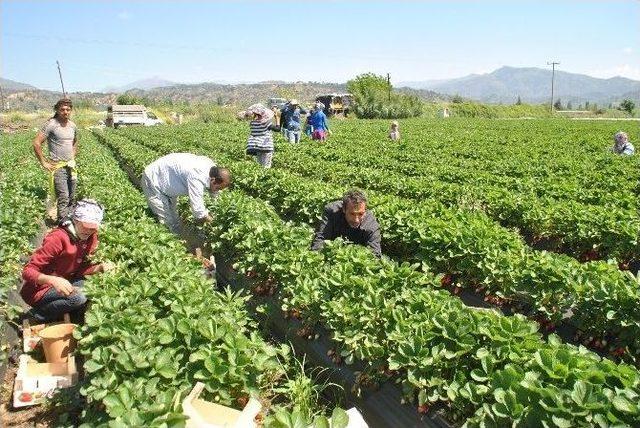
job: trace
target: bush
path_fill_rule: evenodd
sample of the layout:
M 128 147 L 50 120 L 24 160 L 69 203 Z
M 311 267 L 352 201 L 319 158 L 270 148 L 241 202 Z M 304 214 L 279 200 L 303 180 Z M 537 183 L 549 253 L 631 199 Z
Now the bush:
M 383 76 L 378 76 L 372 73 L 367 73 L 358 76 L 354 79 L 347 82 L 348 91 L 354 95 L 354 104 L 353 111 L 358 118 L 400 119 L 418 116 L 422 114 L 422 108 L 423 104 L 420 99 L 416 96 L 395 93 L 391 93 L 392 87 Z

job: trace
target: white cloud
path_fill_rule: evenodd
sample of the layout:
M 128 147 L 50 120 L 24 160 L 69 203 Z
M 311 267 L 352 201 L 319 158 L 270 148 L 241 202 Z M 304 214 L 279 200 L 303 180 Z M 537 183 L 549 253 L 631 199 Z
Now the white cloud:
M 632 66 L 627 64 L 620 65 L 604 69 L 599 69 L 588 72 L 586 74 L 596 77 L 605 78 L 609 78 L 617 76 L 625 77 L 636 80 L 640 80 L 640 67 Z
M 633 51 L 634 50 L 630 47 L 626 47 L 622 49 L 622 52 L 626 54 L 631 54 Z
M 123 11 L 117 14 L 117 16 L 118 19 L 125 21 L 131 20 L 132 16 L 132 14 L 127 11 Z

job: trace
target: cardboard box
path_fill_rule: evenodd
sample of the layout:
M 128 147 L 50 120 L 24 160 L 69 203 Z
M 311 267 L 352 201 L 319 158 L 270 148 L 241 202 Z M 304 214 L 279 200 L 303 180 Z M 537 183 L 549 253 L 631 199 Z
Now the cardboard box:
M 198 382 L 189 394 L 183 401 L 183 414 L 189 417 L 186 423 L 186 428 L 253 428 L 258 426 L 254 420 L 261 410 L 262 406 L 260 402 L 251 397 L 242 411 L 203 400 L 198 398 L 204 387 L 204 383 Z
M 359 411 L 354 407 L 346 411 L 349 418 L 349 422 L 348 423 L 347 428 L 368 428 L 368 425 Z
M 45 324 L 40 324 L 31 326 L 29 320 L 25 319 L 23 322 L 23 352 L 27 353 L 32 351 L 41 344 L 41 339 L 37 332 L 49 326 L 59 324 L 62 322 L 51 323 Z M 68 313 L 65 313 L 63 319 L 62 323 L 66 323 L 70 323 L 70 318 Z
M 68 361 L 63 363 L 38 363 L 26 354 L 22 354 L 19 359 L 19 366 L 14 384 L 13 399 L 13 407 L 15 408 L 33 405 L 42 403 L 46 398 L 50 398 L 56 390 L 73 386 L 78 382 L 78 374 L 74 356 L 69 357 Z

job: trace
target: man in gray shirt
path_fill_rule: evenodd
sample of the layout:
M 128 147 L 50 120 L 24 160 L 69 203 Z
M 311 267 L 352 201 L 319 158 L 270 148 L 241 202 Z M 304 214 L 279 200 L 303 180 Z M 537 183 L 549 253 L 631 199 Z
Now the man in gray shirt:
M 355 189 L 346 192 L 342 200 L 332 202 L 325 206 L 321 222 L 316 230 L 311 249 L 318 250 L 322 248 L 325 240 L 331 240 L 341 237 L 353 243 L 366 246 L 379 258 L 381 257 L 381 236 L 379 224 L 371 211 L 366 208 L 367 199 L 362 191 Z
M 76 179 L 75 164 L 75 158 L 77 150 L 77 127 L 70 119 L 72 108 L 72 102 L 68 99 L 61 99 L 54 106 L 55 114 L 43 126 L 33 140 L 33 146 L 36 157 L 40 163 L 50 174 L 50 183 L 49 198 L 57 200 L 57 219 L 61 220 L 69 215 L 75 202 Z M 43 155 L 42 144 L 47 140 L 48 152 L 48 158 Z

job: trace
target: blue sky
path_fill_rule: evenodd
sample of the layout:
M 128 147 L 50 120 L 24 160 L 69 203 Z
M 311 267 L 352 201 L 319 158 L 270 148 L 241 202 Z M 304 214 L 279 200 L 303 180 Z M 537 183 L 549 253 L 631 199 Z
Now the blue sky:
M 274 80 L 343 82 L 362 72 L 389 73 L 394 82 L 452 78 L 474 73 L 487 73 L 504 65 L 545 68 L 550 60 L 561 61 L 558 69 L 600 77 L 623 76 L 640 80 L 640 2 L 636 0 L 616 1 L 428 1 L 422 2 L 344 1 L 233 2 L 213 1 L 48 1 L 0 0 L 2 60 L 0 66 L 1 76 L 47 89 L 60 89 L 55 60 L 61 61 L 67 91 L 97 90 L 155 76 L 177 82 L 191 83 L 208 81 L 231 82 Z

